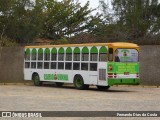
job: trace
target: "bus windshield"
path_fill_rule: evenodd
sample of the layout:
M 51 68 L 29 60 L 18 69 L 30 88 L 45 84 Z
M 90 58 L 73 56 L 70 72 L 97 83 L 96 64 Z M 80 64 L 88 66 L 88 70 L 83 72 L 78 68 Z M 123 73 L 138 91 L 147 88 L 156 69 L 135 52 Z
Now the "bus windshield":
M 114 61 L 117 62 L 138 62 L 138 51 L 135 49 L 117 49 L 115 52 L 115 57 Z

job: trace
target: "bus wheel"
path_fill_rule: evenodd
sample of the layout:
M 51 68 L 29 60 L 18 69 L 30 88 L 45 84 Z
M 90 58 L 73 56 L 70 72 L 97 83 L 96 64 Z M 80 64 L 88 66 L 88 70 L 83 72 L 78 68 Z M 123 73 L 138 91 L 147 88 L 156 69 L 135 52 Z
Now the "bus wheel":
M 65 84 L 63 83 L 57 82 L 55 83 L 57 87 L 61 87 Z
M 75 88 L 81 90 L 90 88 L 89 87 L 89 85 L 85 85 L 83 79 L 81 75 L 76 75 L 74 78 L 74 84 Z
M 35 86 L 41 86 L 42 85 L 42 81 L 40 81 L 39 75 L 36 73 L 34 73 L 32 77 L 32 79 L 34 83 Z
M 97 84 L 97 88 L 100 90 L 109 89 L 111 87 L 109 86 L 98 86 Z

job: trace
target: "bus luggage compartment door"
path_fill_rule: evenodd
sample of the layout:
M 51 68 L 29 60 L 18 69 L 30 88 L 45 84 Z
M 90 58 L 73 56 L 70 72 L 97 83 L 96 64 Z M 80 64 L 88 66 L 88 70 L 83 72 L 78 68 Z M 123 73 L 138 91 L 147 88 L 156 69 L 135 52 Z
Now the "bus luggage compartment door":
M 98 85 L 105 86 L 109 85 L 107 83 L 107 70 L 106 72 L 107 68 L 107 63 L 105 62 L 102 62 L 98 63 Z

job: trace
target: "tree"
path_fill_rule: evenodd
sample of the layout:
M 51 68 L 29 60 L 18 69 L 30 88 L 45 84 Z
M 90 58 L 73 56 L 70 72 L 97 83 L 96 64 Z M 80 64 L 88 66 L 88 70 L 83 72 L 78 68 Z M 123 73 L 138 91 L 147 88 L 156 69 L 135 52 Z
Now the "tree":
M 117 19 L 117 29 L 126 35 L 126 39 L 133 40 L 140 38 L 144 38 L 145 36 L 149 34 L 153 34 L 153 33 L 157 26 L 159 16 L 158 18 L 157 14 L 159 14 L 158 9 L 157 11 L 159 5 L 158 0 L 113 0 L 113 8 L 115 12 L 115 15 Z M 154 10 L 155 8 L 156 10 Z
M 60 39 L 64 37 L 70 37 L 81 33 L 87 29 L 86 26 L 86 20 L 87 22 L 90 18 L 90 13 L 93 11 L 89 9 L 89 3 L 88 3 L 82 7 L 81 7 L 79 2 L 74 3 L 73 4 L 71 0 L 64 0 L 60 2 L 58 2 L 55 0 L 47 0 L 45 3 L 45 11 L 44 9 L 45 16 L 44 29 L 43 33 L 43 37 L 45 37 L 53 39 Z
M 29 0 L 1 0 L 0 3 L 0 24 L 0 29 L 1 37 L 6 36 L 9 38 L 16 40 L 16 42 L 20 43 L 24 43 L 29 42 L 39 34 L 41 29 L 42 24 L 42 20 L 43 20 L 41 15 L 42 11 L 43 10 L 39 11 L 39 7 L 33 5 L 35 4 Z

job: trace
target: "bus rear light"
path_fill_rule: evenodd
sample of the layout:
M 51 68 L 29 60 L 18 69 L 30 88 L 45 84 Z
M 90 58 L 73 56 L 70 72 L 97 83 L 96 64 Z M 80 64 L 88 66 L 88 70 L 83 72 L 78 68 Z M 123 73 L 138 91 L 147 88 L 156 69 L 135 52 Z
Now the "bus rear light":
M 111 65 L 109 65 L 109 71 L 112 71 L 113 70 L 113 66 Z
M 117 73 L 114 73 L 114 78 L 117 78 Z
M 139 77 L 139 73 L 136 73 L 136 77 L 138 78 Z
M 108 78 L 113 78 L 113 73 L 108 73 Z

